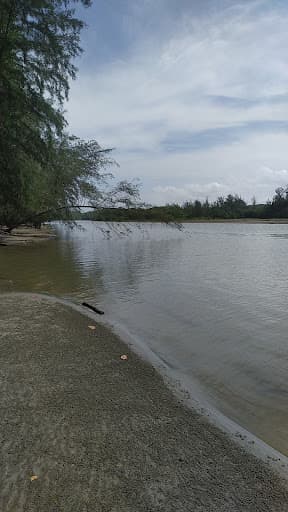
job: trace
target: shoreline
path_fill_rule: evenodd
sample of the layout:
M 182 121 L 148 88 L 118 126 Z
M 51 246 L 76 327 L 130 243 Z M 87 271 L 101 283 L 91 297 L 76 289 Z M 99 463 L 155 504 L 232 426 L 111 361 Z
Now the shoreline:
M 17 228 L 10 234 L 0 232 L 0 246 L 24 246 L 42 242 L 55 238 L 56 236 L 54 229 L 49 225 L 44 225 L 39 229 L 33 228 L 26 226 L 21 227 Z
M 188 407 L 187 398 L 176 384 L 171 388 L 164 375 L 160 373 L 154 354 L 154 367 L 147 356 L 140 355 L 135 343 L 123 340 L 93 314 L 70 302 L 43 294 L 8 293 L 0 295 L 1 353 L 0 433 L 2 438 L 0 464 L 0 512 L 50 511 L 56 508 L 64 512 L 75 510 L 116 510 L 128 512 L 188 511 L 203 512 L 284 512 L 288 502 L 288 480 L 283 467 L 282 472 L 268 459 L 264 462 L 225 433 L 208 418 L 193 407 Z
M 265 219 L 257 218 L 241 218 L 237 219 L 200 219 L 183 220 L 178 222 L 185 224 L 188 223 L 222 223 L 253 224 L 288 224 L 288 218 L 278 219 L 269 218 Z
M 75 222 L 83 222 L 104 223 L 119 224 L 123 223 L 130 224 L 163 224 L 167 225 L 180 224 L 200 224 L 204 223 L 211 224 L 233 223 L 242 224 L 288 224 L 288 218 L 282 218 L 277 219 L 269 218 L 265 219 L 257 218 L 246 218 L 224 219 L 205 219 L 175 219 L 168 222 L 159 220 L 111 220 L 97 220 L 79 219 Z
M 288 481 L 288 457 L 284 454 L 275 449 L 270 445 L 227 416 L 210 403 L 204 391 L 199 387 L 198 383 L 190 378 L 186 377 L 180 372 L 172 368 L 157 354 L 140 339 L 130 334 L 128 330 L 116 322 L 94 313 L 81 305 L 66 299 L 44 293 L 20 292 L 6 292 L 0 294 L 0 299 L 13 296 L 44 299 L 53 304 L 61 304 L 105 327 L 114 335 L 119 336 L 120 340 L 145 362 L 150 364 L 163 378 L 166 386 L 170 389 L 175 397 L 192 411 L 194 411 L 204 418 L 212 425 L 223 432 L 231 441 L 235 443 L 248 454 L 255 456 L 259 460 L 266 464 L 281 477 Z
M 96 321 L 106 326 L 117 335 L 144 360 L 149 362 L 162 376 L 166 384 L 175 396 L 179 399 L 189 408 L 197 412 L 217 428 L 221 429 L 232 441 L 236 443 L 247 452 L 252 454 L 260 460 L 268 464 L 282 476 L 288 480 L 288 457 L 279 451 L 226 415 L 210 402 L 205 393 L 196 380 L 186 376 L 181 372 L 171 367 L 155 352 L 136 336 L 131 335 L 127 329 L 114 321 L 100 318 Z M 77 312 L 79 310 L 76 304 Z

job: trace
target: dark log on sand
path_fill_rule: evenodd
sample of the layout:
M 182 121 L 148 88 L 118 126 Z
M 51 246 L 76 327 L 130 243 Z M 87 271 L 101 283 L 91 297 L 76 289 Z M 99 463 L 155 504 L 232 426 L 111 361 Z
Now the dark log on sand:
M 96 313 L 102 315 L 104 314 L 104 311 L 101 310 L 85 302 L 82 303 L 83 306 L 88 308 L 95 312 Z

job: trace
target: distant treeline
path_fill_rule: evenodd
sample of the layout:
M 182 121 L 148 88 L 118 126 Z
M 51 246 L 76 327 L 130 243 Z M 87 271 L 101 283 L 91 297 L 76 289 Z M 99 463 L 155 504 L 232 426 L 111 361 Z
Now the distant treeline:
M 225 197 L 219 197 L 215 202 L 209 202 L 207 198 L 203 203 L 199 200 L 186 202 L 182 205 L 176 204 L 168 204 L 164 206 L 159 206 L 136 208 L 106 208 L 99 210 L 82 213 L 79 218 L 83 220 L 112 221 L 118 222 L 123 221 L 148 221 L 171 222 L 176 221 L 181 222 L 194 219 L 211 219 L 280 218 L 288 218 L 288 184 L 286 188 L 281 187 L 276 189 L 273 199 L 265 204 L 257 204 L 254 200 L 252 204 L 248 204 L 238 195 L 234 195 L 230 194 Z

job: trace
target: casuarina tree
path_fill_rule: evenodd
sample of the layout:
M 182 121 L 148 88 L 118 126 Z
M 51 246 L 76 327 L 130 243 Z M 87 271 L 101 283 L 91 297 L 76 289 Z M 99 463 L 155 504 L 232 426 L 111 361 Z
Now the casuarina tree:
M 82 141 L 68 134 L 63 108 L 63 104 L 68 98 L 70 81 L 76 78 L 75 58 L 81 54 L 80 35 L 84 23 L 75 16 L 76 0 L 0 0 L 0 225 L 11 229 L 21 223 L 39 216 L 42 211 L 61 210 L 87 202 L 94 206 L 100 205 L 113 196 L 114 200 L 132 198 L 131 191 L 138 193 L 135 188 L 122 186 L 122 195 L 112 194 L 107 187 L 107 180 L 113 176 L 105 172 L 106 166 L 113 163 L 108 154 L 109 150 L 103 151 L 96 141 Z M 79 0 L 84 6 L 89 7 L 91 0 Z

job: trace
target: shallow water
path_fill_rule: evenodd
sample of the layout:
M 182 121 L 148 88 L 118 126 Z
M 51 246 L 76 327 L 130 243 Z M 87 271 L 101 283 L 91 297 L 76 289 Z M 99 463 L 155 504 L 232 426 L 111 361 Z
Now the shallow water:
M 0 247 L 0 291 L 29 291 L 46 292 L 79 301 L 85 300 L 103 308 L 107 317 L 116 321 L 147 344 L 169 365 L 197 382 L 209 398 L 219 409 L 277 449 L 288 455 L 288 387 L 287 383 L 288 351 L 287 326 L 288 288 L 287 271 L 288 225 L 254 224 L 186 224 L 182 233 L 177 229 L 155 224 L 129 225 L 129 234 L 125 236 L 125 226 L 121 225 L 115 234 L 113 227 L 104 225 L 105 236 L 96 223 L 84 222 L 82 230 L 57 226 L 59 237 L 55 240 L 29 247 Z

